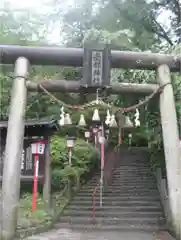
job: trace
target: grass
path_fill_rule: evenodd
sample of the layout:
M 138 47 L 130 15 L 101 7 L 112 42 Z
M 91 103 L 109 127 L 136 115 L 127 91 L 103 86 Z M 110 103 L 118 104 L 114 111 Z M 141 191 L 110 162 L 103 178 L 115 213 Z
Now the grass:
M 67 204 L 68 200 L 66 197 L 64 197 L 57 193 L 56 193 L 52 196 L 55 201 L 54 202 L 54 209 L 49 209 L 46 204 L 43 200 L 42 196 L 39 196 L 37 202 L 37 211 L 33 213 L 32 210 L 32 194 L 24 194 L 20 201 L 20 204 L 18 216 L 18 228 L 27 228 L 36 226 L 50 223 L 51 224 L 55 216 L 55 213 L 60 213 L 63 208 Z

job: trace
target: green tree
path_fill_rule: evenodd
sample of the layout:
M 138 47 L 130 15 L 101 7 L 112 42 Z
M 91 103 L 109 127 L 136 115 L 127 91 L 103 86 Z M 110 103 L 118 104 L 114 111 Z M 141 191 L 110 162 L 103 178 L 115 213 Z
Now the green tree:
M 8 4 L 3 3 L 5 7 L 0 10 L 0 20 L 1 24 L 0 29 L 0 44 L 22 45 L 31 45 L 29 46 L 37 45 L 41 46 L 44 45 L 48 45 L 47 35 L 49 34 L 49 26 L 52 20 L 45 15 L 39 15 L 35 12 L 27 10 L 19 11 L 21 10 L 12 11 Z M 54 118 L 59 117 L 60 110 L 60 106 L 56 103 L 52 101 L 49 96 L 43 93 L 28 93 L 28 100 L 26 116 L 28 118 Z M 10 97 L 13 78 L 12 79 L 13 71 L 13 66 L 1 65 L 0 80 L 0 86 L 1 90 L 0 95 L 1 119 L 8 119 L 8 107 L 10 103 Z M 70 72 L 72 77 L 76 76 L 76 71 L 67 71 L 65 68 L 54 67 L 31 66 L 30 70 L 30 78 L 32 81 L 39 82 L 40 80 L 59 79 L 66 79 L 70 78 Z M 57 98 L 65 101 L 71 104 L 72 102 L 76 103 L 78 99 L 70 97 L 72 96 L 68 93 L 59 93 L 55 94 Z
M 143 50 L 150 49 L 156 43 L 160 44 L 164 41 L 170 45 L 176 45 L 181 43 L 181 0 L 153 0 L 149 1 L 145 0 L 136 0 L 138 1 L 130 0 L 125 1 L 123 0 L 107 0 L 109 1 L 101 0 L 81 0 L 66 13 L 64 19 L 64 30 L 67 34 L 68 37 L 73 36 L 69 42 L 73 41 L 74 44 L 80 44 L 86 32 L 93 28 L 100 30 L 105 30 L 112 33 L 123 31 L 128 31 L 132 34 L 131 39 L 135 46 Z M 121 46 L 121 40 L 120 43 L 117 47 Z

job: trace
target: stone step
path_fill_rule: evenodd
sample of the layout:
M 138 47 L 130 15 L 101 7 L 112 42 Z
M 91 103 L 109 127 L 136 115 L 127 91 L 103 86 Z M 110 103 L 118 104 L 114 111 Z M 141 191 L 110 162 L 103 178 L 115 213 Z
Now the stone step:
M 141 161 L 131 159 L 129 160 L 124 161 L 124 160 L 119 162 L 117 166 L 117 167 L 126 166 L 131 166 L 129 167 L 134 166 L 132 167 L 143 166 L 150 167 L 150 163 L 147 161 L 143 161 L 139 160 Z
M 119 179 L 121 180 L 117 179 L 119 178 L 115 179 L 110 178 L 110 182 L 109 186 L 132 186 L 139 185 L 143 186 L 148 185 L 154 185 L 156 187 L 157 184 L 156 183 L 154 180 L 146 181 L 140 179 L 139 181 L 137 180 L 127 180 L 126 182 L 126 179 Z M 100 178 L 98 181 L 90 183 L 90 181 L 88 184 L 84 185 L 83 186 L 82 188 L 90 187 L 94 187 L 100 183 Z
M 127 175 L 125 174 L 130 174 L 130 173 L 134 175 L 139 174 L 137 175 L 142 174 L 150 174 L 150 175 L 152 174 L 151 171 L 150 172 L 148 168 L 143 169 L 137 168 L 138 169 L 126 168 L 127 169 L 120 168 L 122 169 L 118 169 L 113 172 L 114 174 L 118 174 L 121 173 Z
M 120 178 L 124 179 L 133 180 L 133 179 L 140 180 L 138 179 L 147 180 L 155 180 L 155 179 L 152 175 L 147 173 L 143 174 L 140 174 L 142 173 L 136 175 L 135 173 L 131 173 L 129 174 L 125 173 L 123 174 L 119 173 L 115 174 L 114 173 L 111 175 L 113 179 L 118 179 L 116 178 L 122 179 Z M 94 180 L 100 179 L 100 177 L 96 179 Z
M 157 188 L 156 183 L 142 183 L 144 182 L 140 183 L 122 183 L 122 181 L 119 185 L 118 182 L 114 182 L 111 184 L 106 186 L 106 189 L 112 188 L 113 189 L 122 189 L 126 188 L 128 189 L 135 188 L 133 189 L 148 188 L 155 189 Z M 90 185 L 86 186 L 84 186 L 80 189 L 87 189 L 87 190 L 95 188 L 95 187 L 93 184 L 92 186 Z
M 134 175 L 130 176 L 126 175 L 122 176 L 120 175 L 114 176 L 116 175 L 111 175 L 110 177 L 112 181 L 125 182 L 143 182 L 141 183 L 146 182 L 156 182 L 156 179 L 154 177 L 150 176 L 146 175 L 148 176 L 140 176 L 142 175 L 136 176 L 132 176 Z M 90 184 L 95 183 L 100 181 L 100 176 L 99 178 L 93 179 L 91 179 L 88 183 L 87 181 L 87 185 Z
M 107 193 L 110 194 L 119 194 L 128 193 L 132 193 L 132 195 L 136 193 L 140 193 L 144 192 L 146 195 L 146 193 L 150 193 L 150 192 L 154 194 L 154 193 L 158 194 L 158 190 L 154 188 L 147 189 L 143 188 L 138 189 L 130 188 L 126 188 L 120 187 L 120 189 L 115 189 L 111 187 L 107 188 L 106 188 L 102 191 L 107 194 Z M 85 194 L 86 196 L 86 192 L 88 194 L 93 193 L 93 192 L 95 188 L 94 187 L 92 188 L 88 188 L 90 189 L 84 188 L 82 188 L 79 193 L 80 194 Z M 101 191 L 98 188 L 97 192 Z
M 105 197 L 109 195 L 117 196 L 127 194 L 130 196 L 137 196 L 141 195 L 148 196 L 159 196 L 159 194 L 157 190 L 148 189 L 146 190 L 142 189 L 136 190 L 132 189 L 134 190 L 129 189 L 131 190 L 123 189 L 119 190 L 109 189 L 111 190 L 107 190 L 103 191 L 103 194 Z M 100 193 L 100 191 L 98 191 L 95 195 Z
M 119 201 L 123 200 L 127 201 L 131 200 L 136 201 L 134 200 L 148 201 L 146 200 L 150 201 L 148 200 L 153 201 L 160 201 L 160 197 L 158 196 L 130 196 L 132 197 L 128 196 L 121 196 L 123 195 L 117 196 L 111 196 L 107 195 L 109 196 L 103 196 L 103 198 L 108 199 L 111 201 L 112 199 L 112 201 L 116 200 Z M 73 200 L 80 200 L 78 201 L 87 200 L 92 200 L 92 196 L 91 195 L 89 196 L 80 196 L 78 195 L 74 197 Z
M 138 168 L 139 169 L 132 169 L 129 168 L 125 169 L 117 169 L 112 171 L 112 174 L 116 175 L 119 174 L 125 175 L 129 175 L 130 177 L 136 175 L 140 176 L 140 174 L 143 175 L 148 176 L 146 175 L 153 176 L 154 176 L 152 172 L 148 169 L 146 169 L 142 170 Z M 100 176 L 100 173 L 95 176 L 92 178 L 96 178 Z
M 132 167 L 138 167 L 136 166 L 145 167 L 150 167 L 150 163 L 149 162 L 141 161 L 127 160 L 125 161 L 120 161 L 116 166 L 116 168 L 127 167 L 125 166 Z
M 116 184 L 115 186 L 107 185 L 108 186 L 103 185 L 103 192 L 110 192 L 110 190 L 113 194 L 113 192 L 117 193 L 122 192 L 126 190 L 128 191 L 132 191 L 133 190 L 134 192 L 137 191 L 139 192 L 146 189 L 146 191 L 155 191 L 158 189 L 154 186 L 149 185 L 141 186 L 137 186 L 131 185 L 133 186 L 127 186 L 123 184 L 124 185 L 117 186 Z M 96 186 L 88 187 L 81 188 L 80 192 L 84 192 L 91 193 L 89 192 L 94 191 L 95 187 Z M 96 190 L 99 191 L 99 190 L 100 189 Z
M 130 190 L 135 189 L 137 191 L 141 190 L 145 190 L 145 192 L 148 188 L 158 192 L 157 185 L 153 183 L 154 184 L 142 185 L 131 184 L 125 185 L 127 184 L 121 184 L 119 185 L 115 183 L 114 186 L 111 182 L 111 179 L 109 183 L 108 181 L 107 185 L 105 181 L 103 184 L 103 187 L 104 191 L 107 191 L 108 189 L 108 193 L 111 190 L 117 192 L 119 192 L 119 190 L 126 190 L 124 189 Z M 82 186 L 82 187 L 79 191 L 79 192 L 85 192 L 89 193 L 96 188 L 97 190 L 97 192 L 100 188 L 100 182 L 99 184 L 87 185 Z
M 151 186 L 155 186 L 155 189 L 157 185 L 155 181 L 151 180 L 153 181 L 147 181 L 141 180 L 143 181 L 139 180 L 141 181 L 128 181 L 116 179 L 115 180 L 111 179 L 110 180 L 110 184 L 107 186 L 118 186 L 116 187 L 126 186 L 130 187 L 133 186 L 137 186 L 141 187 L 150 185 Z M 87 187 L 96 186 L 92 184 L 91 185 L 87 185 Z
M 130 185 L 126 186 L 128 185 L 122 185 L 114 187 L 116 186 L 107 185 L 109 186 L 105 187 L 105 190 L 109 191 L 110 190 L 116 191 L 123 190 L 135 190 L 133 191 L 146 190 L 144 189 L 149 190 L 156 190 L 156 186 L 154 185 L 155 186 L 151 185 L 146 185 L 144 186 L 146 187 L 142 186 L 137 185 L 139 186 Z
M 120 167 L 115 167 L 113 171 L 134 171 L 136 172 L 140 170 L 141 171 L 145 171 L 145 170 L 149 172 L 151 172 L 151 167 L 148 165 L 142 165 L 136 164 L 134 165 L 130 163 L 130 165 L 128 164 L 118 166 Z
M 126 171 L 122 172 L 112 173 L 112 176 L 116 178 L 117 177 L 123 177 L 132 178 L 132 179 L 136 177 L 147 178 L 154 178 L 154 176 L 150 173 L 146 171 L 144 172 L 137 172 L 131 171 L 133 172 L 127 172 Z
M 156 185 L 156 179 L 151 177 L 135 176 L 130 177 L 125 175 L 126 176 L 112 176 L 108 177 L 108 180 L 110 180 L 111 183 L 118 183 L 116 184 L 120 185 L 120 183 L 138 183 L 136 184 L 143 183 L 141 184 L 146 183 L 155 183 Z M 97 185 L 100 181 L 100 177 L 97 179 L 93 179 L 88 182 L 85 184 L 84 185 L 84 186 L 88 186 Z M 106 180 L 107 178 L 105 175 L 104 180 Z
M 107 218 L 101 217 L 96 217 L 96 224 L 101 225 L 103 224 L 108 225 L 108 224 L 113 225 L 119 225 L 123 224 L 128 225 L 140 224 L 151 225 L 164 225 L 165 223 L 165 219 L 161 217 L 121 217 L 113 217 L 115 218 L 109 217 L 105 217 Z M 85 217 L 76 217 L 62 216 L 59 220 L 59 222 L 67 223 L 72 224 L 78 224 L 76 223 L 87 225 L 91 224 L 93 219 L 92 219 L 91 215 L 89 218 Z
M 144 172 L 140 173 L 142 172 L 138 173 L 132 172 L 127 173 L 129 172 L 119 172 L 117 173 L 112 173 L 112 175 L 111 175 L 113 179 L 118 177 L 121 178 L 121 177 L 123 178 L 132 179 L 136 178 L 137 179 L 143 179 L 148 180 L 146 179 L 150 180 L 153 179 L 155 180 L 154 174 L 153 176 L 151 173 L 146 172 L 142 173 Z M 95 179 L 91 179 L 94 180 L 99 179 L 100 177 L 99 175 L 99 177 Z
M 136 167 L 129 165 L 131 166 L 126 165 L 128 166 L 122 166 L 119 168 L 112 169 L 114 170 L 112 171 L 116 173 L 121 172 L 126 173 L 126 172 L 130 173 L 131 172 L 140 173 L 138 172 L 146 173 L 144 172 L 152 173 L 151 170 L 151 168 L 150 167 L 146 167 L 145 165 L 145 167 L 137 166 L 138 167 L 134 166 Z
M 144 155 L 135 153 L 120 153 L 120 160 L 123 161 L 127 161 L 125 160 L 132 161 L 130 160 L 137 161 L 142 161 L 149 162 L 149 156 L 147 155 L 148 156 Z M 119 160 L 119 157 L 118 158 Z
M 104 192 L 113 192 L 118 193 L 116 192 L 120 193 L 119 192 L 129 191 L 138 192 L 143 191 L 148 192 L 153 191 L 158 192 L 157 188 L 155 187 L 157 186 L 138 187 L 134 186 L 119 185 L 121 186 L 117 187 L 114 187 L 110 185 L 108 185 L 104 187 Z M 81 190 L 81 191 L 85 191 L 85 188 L 84 188 L 82 189 Z
M 149 160 L 144 158 L 145 157 L 140 157 L 139 155 L 135 156 L 137 155 L 131 156 L 132 155 L 128 156 L 125 156 L 119 159 L 121 160 L 118 162 L 124 163 L 131 162 L 135 163 L 136 162 L 141 163 L 145 163 L 149 164 Z
M 150 167 L 150 162 L 146 160 L 142 159 L 137 159 L 131 158 L 133 159 L 128 159 L 118 162 L 121 164 L 118 166 L 133 166 L 133 167 L 138 165 L 139 167 L 139 165 L 142 166 L 146 166 Z
M 134 182 L 132 181 L 137 182 L 143 181 L 146 182 L 151 182 L 149 181 L 153 182 L 154 181 L 155 183 L 156 179 L 152 176 L 150 176 L 146 175 L 148 176 L 138 175 L 139 176 L 131 175 L 132 176 L 124 175 L 112 175 L 111 178 L 113 180 L 123 181 Z M 100 177 L 96 179 L 93 179 L 89 182 L 93 181 L 96 181 L 100 179 Z
M 114 182 L 111 184 L 106 186 L 106 188 L 109 188 L 110 187 L 114 189 L 126 188 L 130 189 L 128 188 L 137 188 L 135 189 L 144 188 L 153 188 L 151 189 L 155 188 L 155 189 L 157 188 L 156 183 L 153 182 L 152 184 L 152 182 L 148 183 L 129 183 L 121 182 L 119 185 L 118 182 Z M 89 188 L 89 186 L 86 187 Z
M 130 180 L 115 178 L 117 179 L 110 178 L 110 182 L 111 186 L 118 185 L 116 186 L 129 185 L 127 186 L 132 185 L 146 185 L 151 184 L 156 186 L 156 181 L 152 179 L 144 181 L 146 180 L 142 179 L 137 180 L 133 179 L 128 179 Z M 95 185 L 97 185 L 100 181 L 100 179 L 96 180 L 98 181 L 93 181 L 88 183 L 85 185 L 83 186 L 86 187 L 95 187 Z
M 115 188 L 110 185 L 107 185 L 106 187 L 105 185 L 104 192 L 122 192 L 126 190 L 127 191 L 131 191 L 133 190 L 135 192 L 146 191 L 144 192 L 153 191 L 158 192 L 157 188 L 155 186 L 145 187 L 140 188 L 142 187 L 140 187 L 136 188 L 138 187 L 130 186 L 131 187 L 123 185 L 118 188 Z M 82 190 L 84 190 L 83 188 Z
M 150 197 L 148 196 L 153 197 L 151 196 L 155 197 L 158 197 L 159 195 L 158 191 L 154 191 L 146 192 L 145 191 L 139 192 L 117 192 L 111 191 L 113 192 L 105 192 L 107 191 L 103 192 L 104 196 L 106 197 L 111 195 L 114 196 L 130 197 L 139 196 L 145 196 Z M 93 191 L 88 192 L 84 191 L 85 192 L 79 192 L 78 196 L 82 197 L 85 196 L 92 196 L 93 192 Z M 100 193 L 100 191 L 97 191 L 95 195 L 96 196 L 98 196 Z
M 121 180 L 134 181 L 132 180 L 139 181 L 155 181 L 155 178 L 154 177 L 150 175 L 150 177 L 147 173 L 145 176 L 140 174 L 138 175 L 131 174 L 131 175 L 126 174 L 124 175 L 119 174 L 115 175 L 111 175 L 111 179 L 115 180 L 117 179 Z M 100 177 L 96 179 L 92 179 L 95 181 L 99 180 L 100 178 Z
M 116 172 L 112 172 L 111 174 L 113 178 L 120 177 L 126 177 L 127 175 L 127 178 L 131 178 L 133 179 L 135 177 L 148 178 L 155 179 L 154 175 L 151 173 L 147 171 L 142 172 L 128 171 L 124 170 L 126 171 L 119 171 L 115 173 Z M 99 179 L 100 177 L 100 175 L 97 176 L 91 179 Z
M 125 160 L 127 161 L 120 161 L 117 165 L 117 166 L 115 167 L 120 168 L 123 166 L 124 167 L 128 166 L 129 167 L 138 167 L 138 166 L 142 167 L 146 167 L 150 168 L 150 163 L 149 162 L 141 161 L 128 160 L 130 161 Z
M 161 206 L 114 206 L 114 205 L 110 207 L 103 204 L 103 207 L 100 207 L 99 204 L 96 207 L 96 212 L 108 211 L 117 212 L 131 211 L 135 212 L 136 211 L 143 211 L 147 212 L 158 211 L 158 212 L 162 210 L 160 207 Z M 75 210 L 79 210 L 83 211 L 87 210 L 88 211 L 92 211 L 93 209 L 92 203 L 91 205 L 87 206 L 82 205 L 81 207 L 76 205 L 70 205 L 67 209 L 71 210 L 69 211 Z
M 143 162 L 141 161 L 145 162 L 149 162 L 149 161 L 148 157 L 142 156 L 144 155 L 134 154 L 129 154 L 125 153 L 127 154 L 120 154 L 120 158 L 117 159 L 121 159 L 119 160 L 123 162 L 130 161 L 134 161 Z
M 142 175 L 145 176 L 143 175 L 148 176 L 153 176 L 153 174 L 148 170 L 141 170 L 137 169 L 139 170 L 129 169 L 125 170 L 121 169 L 121 170 L 115 172 L 111 172 L 115 175 L 119 175 L 118 174 L 125 176 L 126 175 L 131 177 L 131 176 L 135 177 L 133 176 L 138 176 Z
M 139 184 L 121 184 L 119 185 L 115 183 L 116 184 L 111 184 L 111 182 L 108 182 L 108 184 L 106 184 L 106 181 L 103 185 L 103 187 L 104 191 L 112 189 L 113 190 L 117 191 L 123 189 L 121 190 L 126 189 L 130 190 L 133 189 L 137 189 L 135 190 L 144 189 L 148 189 L 157 190 L 157 187 L 155 183 L 151 184 L 144 184 L 146 185 L 142 184 L 143 185 Z M 96 184 L 94 185 L 83 186 L 80 190 L 80 191 L 85 192 L 87 189 L 87 192 L 91 191 L 91 189 L 93 190 L 97 186 Z
M 154 175 L 152 173 L 147 170 L 143 171 L 136 170 L 138 171 L 132 170 L 119 170 L 121 171 L 113 172 L 112 171 L 113 177 L 120 176 L 124 176 L 133 177 L 131 178 L 136 177 L 140 177 L 138 176 L 145 177 L 152 177 L 153 179 Z M 100 176 L 99 174 L 98 176 Z
M 141 167 L 145 167 L 150 168 L 150 164 L 147 162 L 141 161 L 143 162 L 139 161 L 129 161 L 125 160 L 127 161 L 121 161 L 120 160 L 119 165 L 115 166 L 116 169 L 121 168 L 119 169 L 128 167 L 131 168 L 129 167 L 133 168 L 137 168 L 138 166 Z
M 127 200 L 113 200 L 104 198 L 102 199 L 104 206 L 111 206 L 109 207 L 116 206 L 129 206 L 127 207 L 134 206 L 132 207 L 136 206 L 140 207 L 141 205 L 142 207 L 153 206 L 160 207 L 161 209 L 161 202 L 156 200 L 156 201 L 151 200 L 145 201 L 140 201 L 142 202 L 131 200 L 133 201 Z M 81 206 L 79 205 L 92 206 L 93 202 L 94 201 L 90 198 L 91 199 L 86 199 L 81 201 L 77 199 L 72 201 L 71 204 L 72 205 Z M 95 196 L 94 203 L 97 205 L 99 205 L 100 199 L 98 195 L 96 198 Z
M 158 192 L 159 191 L 152 191 L 154 190 L 146 191 L 142 190 L 144 191 L 139 190 L 141 191 L 131 191 L 125 190 L 119 191 L 121 190 L 116 191 L 116 189 L 114 192 L 114 189 L 112 189 L 109 191 L 105 190 L 105 192 L 103 189 L 102 194 L 106 199 L 108 196 L 117 197 L 126 197 L 126 196 L 130 198 L 134 198 L 136 196 L 137 198 L 137 196 L 158 197 L 160 196 Z M 84 191 L 86 192 L 79 192 L 78 197 L 79 195 L 82 199 L 85 195 L 86 196 L 92 197 L 94 193 L 94 196 L 99 196 L 100 194 L 100 190 L 97 190 L 95 194 L 93 191 L 88 192 Z
M 159 201 L 130 201 L 131 200 L 123 201 L 124 200 L 120 201 L 111 201 L 105 198 L 103 201 L 104 201 L 104 205 L 111 206 L 109 207 L 114 206 L 135 206 L 133 205 L 140 206 L 156 206 L 161 208 L 161 205 Z M 86 206 L 91 206 L 92 204 L 92 200 L 87 200 L 81 201 L 77 200 L 73 200 L 72 203 L 73 204 L 79 206 L 83 205 Z M 99 199 L 97 197 L 95 200 L 95 203 L 99 203 Z
M 56 223 L 54 227 L 55 229 L 68 228 L 79 231 L 83 230 L 84 231 L 107 231 L 126 232 L 148 232 L 153 233 L 159 231 L 165 231 L 168 229 L 166 225 L 159 225 L 153 224 L 155 225 L 139 224 L 140 223 L 132 224 L 123 224 L 125 223 L 115 225 L 105 224 L 104 225 L 96 224 L 90 223 L 92 224 L 85 224 L 87 225 L 77 223 L 72 225 L 73 224 L 67 223 Z
M 115 185 L 116 183 L 119 187 L 122 184 L 127 185 L 131 185 L 135 184 L 137 185 L 142 184 L 140 185 L 146 184 L 150 184 L 154 185 L 152 184 L 156 185 L 156 180 L 152 179 L 148 179 L 136 178 L 132 179 L 128 178 L 116 177 L 118 178 L 110 178 L 111 184 Z M 96 183 L 99 183 L 100 182 L 100 178 L 99 181 L 90 183 L 85 186 L 90 186 Z M 103 179 L 106 180 L 106 178 Z
M 145 177 L 140 175 L 138 176 L 127 176 L 129 175 L 122 176 L 118 175 L 120 176 L 113 176 L 111 177 L 110 175 L 110 179 L 113 181 L 124 182 L 141 182 L 142 180 L 142 184 L 144 182 L 154 182 L 157 180 L 149 176 L 147 176 Z M 100 180 L 100 178 L 99 178 L 95 180 L 93 178 L 92 183 L 93 181 L 96 182 Z M 88 182 L 91 183 L 91 182 L 92 181 Z
M 163 218 L 164 216 L 162 211 L 151 211 L 149 212 L 137 210 L 137 211 L 130 210 L 124 211 L 123 210 L 120 212 L 116 211 L 116 208 L 114 212 L 110 209 L 109 211 L 95 211 L 96 213 L 96 217 L 149 217 L 161 217 Z M 78 210 L 65 210 L 63 213 L 64 216 L 70 216 L 74 217 L 79 216 L 85 216 L 89 217 L 92 216 L 93 212 L 92 210 L 82 210 L 76 209 Z

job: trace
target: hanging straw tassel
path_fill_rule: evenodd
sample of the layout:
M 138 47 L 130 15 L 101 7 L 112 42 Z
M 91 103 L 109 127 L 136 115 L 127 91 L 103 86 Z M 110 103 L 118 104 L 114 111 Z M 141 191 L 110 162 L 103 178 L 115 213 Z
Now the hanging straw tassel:
M 85 118 L 83 114 L 82 115 L 81 113 L 80 118 L 78 125 L 81 126 L 86 126 L 86 123 Z
M 129 117 L 130 116 L 125 116 L 126 119 L 125 124 L 127 127 L 133 127 L 133 124 Z
M 109 110 L 107 110 L 107 113 L 105 123 L 107 125 L 109 125 L 111 120 L 111 116 Z
M 140 122 L 139 117 L 140 114 L 138 109 L 136 109 L 136 112 L 134 116 L 135 116 L 135 126 L 138 127 L 140 126 Z
M 98 109 L 95 109 L 93 114 L 92 121 L 100 121 L 99 113 Z
M 114 113 L 111 117 L 110 125 L 108 126 L 115 128 L 117 127 L 117 122 L 116 121 Z
M 64 117 L 65 113 L 64 112 L 64 108 L 63 105 L 61 109 L 60 112 L 61 110 L 59 124 L 60 126 L 64 126 L 65 124 L 65 115 Z
M 69 113 L 67 113 L 66 115 L 65 113 L 65 117 L 64 121 L 65 125 L 71 125 L 72 123 L 72 121 Z

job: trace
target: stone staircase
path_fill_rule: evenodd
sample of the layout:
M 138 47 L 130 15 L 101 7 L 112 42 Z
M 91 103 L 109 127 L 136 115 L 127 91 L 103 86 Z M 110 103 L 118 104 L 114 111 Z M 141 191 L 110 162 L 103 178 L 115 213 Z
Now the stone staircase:
M 0 185 L 0 229 L 2 229 L 2 190 Z
M 80 191 L 78 195 L 74 198 L 70 205 L 64 210 L 64 213 L 59 222 L 55 227 L 58 228 L 67 228 L 78 230 L 106 230 L 128 232 L 126 231 L 138 232 L 142 231 L 151 232 L 155 232 L 159 230 L 166 230 L 166 226 L 162 207 L 160 202 L 159 193 L 157 189 L 155 180 L 150 171 L 148 160 L 148 152 L 144 150 L 134 149 L 135 148 L 127 150 L 121 150 L 119 157 L 119 161 L 113 172 L 111 183 L 105 187 L 103 195 L 103 207 L 99 207 L 99 190 L 96 195 L 96 216 L 94 220 L 92 217 L 92 193 L 99 179 L 99 174 L 95 175 Z M 109 159 L 110 162 L 113 159 Z

